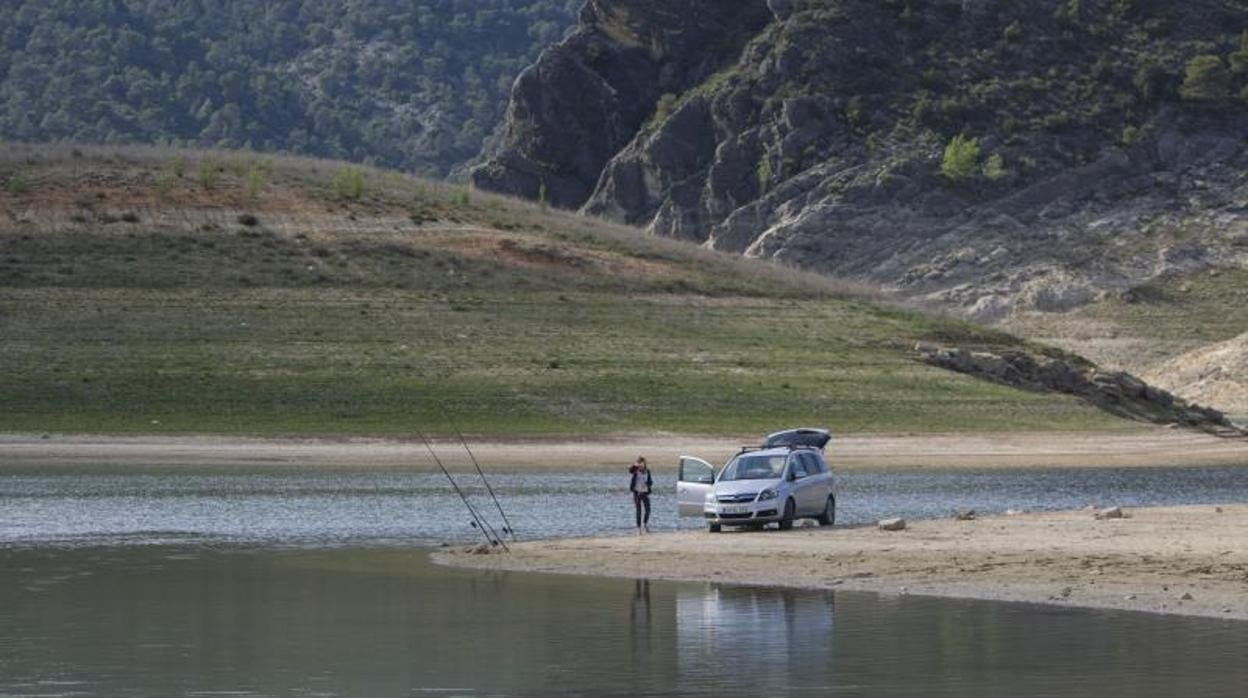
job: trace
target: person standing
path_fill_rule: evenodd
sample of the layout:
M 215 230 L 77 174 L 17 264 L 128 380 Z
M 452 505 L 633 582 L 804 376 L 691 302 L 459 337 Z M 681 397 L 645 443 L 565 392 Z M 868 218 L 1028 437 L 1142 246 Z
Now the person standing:
M 651 510 L 650 499 L 653 483 L 652 477 L 644 457 L 639 456 L 629 469 L 630 477 L 630 490 L 633 496 L 637 534 L 641 535 L 649 532 L 648 525 Z

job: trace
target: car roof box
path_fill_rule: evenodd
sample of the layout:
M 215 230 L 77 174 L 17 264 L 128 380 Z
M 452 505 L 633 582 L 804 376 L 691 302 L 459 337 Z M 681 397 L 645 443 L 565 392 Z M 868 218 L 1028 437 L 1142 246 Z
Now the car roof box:
M 814 428 L 796 428 L 777 432 L 768 435 L 763 443 L 764 448 L 793 447 L 812 447 L 822 450 L 831 439 L 830 431 L 826 429 Z

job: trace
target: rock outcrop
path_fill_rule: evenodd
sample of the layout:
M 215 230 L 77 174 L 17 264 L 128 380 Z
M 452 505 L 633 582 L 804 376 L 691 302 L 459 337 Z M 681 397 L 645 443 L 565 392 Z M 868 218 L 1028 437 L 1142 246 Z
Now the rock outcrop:
M 545 180 L 551 202 L 589 212 L 645 227 L 656 234 L 892 286 L 986 322 L 1001 319 L 1018 309 L 1062 312 L 1161 275 L 1220 263 L 1248 264 L 1248 253 L 1235 241 L 1248 236 L 1248 98 L 1248 39 L 1239 38 L 1245 19 L 1240 0 L 1026 3 L 997 0 L 922 3 L 867 0 L 810 3 L 766 2 L 629 3 L 628 12 L 592 1 L 579 33 L 551 51 L 517 83 L 505 149 L 475 176 L 478 186 L 534 197 Z M 1221 67 L 1204 93 L 1183 87 L 1190 58 L 1213 54 Z M 975 141 L 962 169 L 941 169 L 945 150 L 959 134 Z M 652 20 L 667 22 L 675 48 L 654 54 L 643 39 Z M 731 26 L 737 30 L 698 54 L 690 81 L 674 77 L 690 62 L 684 51 Z M 751 42 L 746 35 L 769 18 Z
M 1022 351 L 1014 351 L 998 353 L 921 344 L 915 347 L 920 360 L 928 364 L 1029 391 L 1056 392 L 1074 395 L 1106 411 L 1133 420 L 1192 428 L 1223 436 L 1245 436 L 1245 431 L 1231 423 L 1220 411 L 1190 403 L 1166 391 L 1147 384 L 1129 373 L 1101 370 L 1086 361 L 1071 356 L 1049 356 Z
M 513 88 L 503 136 L 494 154 L 471 174 L 475 187 L 536 199 L 544 195 L 551 204 L 566 208 L 577 208 L 587 200 L 609 159 L 625 146 L 651 117 L 663 118 L 661 111 L 675 98 L 739 56 L 742 46 L 775 17 L 765 0 L 589 0 L 583 8 L 578 28 L 568 38 L 544 52 L 536 64 L 522 72 Z
M 1157 385 L 1208 404 L 1213 404 L 1239 415 L 1248 415 L 1248 332 L 1229 340 L 1198 348 L 1174 358 L 1146 374 Z

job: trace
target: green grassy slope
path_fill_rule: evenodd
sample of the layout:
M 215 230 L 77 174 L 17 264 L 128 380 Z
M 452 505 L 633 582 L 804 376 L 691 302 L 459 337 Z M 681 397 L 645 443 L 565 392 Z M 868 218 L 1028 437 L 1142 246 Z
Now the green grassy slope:
M 1097 428 L 1127 425 L 1067 397 L 1020 392 L 918 364 L 909 352 L 915 341 L 930 339 L 1001 348 L 1019 340 L 963 323 L 881 305 L 864 290 L 806 274 L 636 234 L 629 229 L 380 171 L 355 172 L 333 162 L 289 159 L 256 160 L 245 154 L 9 148 L 0 158 L 0 276 L 1 431 L 199 432 L 262 434 L 391 434 L 456 427 L 474 432 L 508 434 L 666 430 L 715 433 L 755 432 L 791 424 L 825 424 L 842 431 Z

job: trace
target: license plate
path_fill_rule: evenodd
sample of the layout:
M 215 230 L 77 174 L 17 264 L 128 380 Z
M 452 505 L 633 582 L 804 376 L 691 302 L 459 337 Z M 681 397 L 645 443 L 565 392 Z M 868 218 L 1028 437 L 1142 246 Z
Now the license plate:
M 721 506 L 721 514 L 739 514 L 748 512 L 748 507 L 740 505 L 729 505 L 725 506 Z

